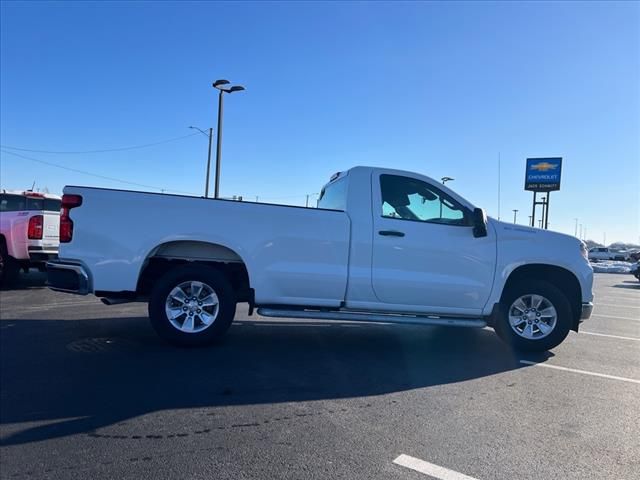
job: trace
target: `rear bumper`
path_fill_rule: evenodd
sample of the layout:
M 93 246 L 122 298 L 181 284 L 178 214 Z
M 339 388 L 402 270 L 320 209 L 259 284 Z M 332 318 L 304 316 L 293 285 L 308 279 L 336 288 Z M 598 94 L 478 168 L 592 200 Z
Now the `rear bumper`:
M 51 249 L 46 249 L 46 250 L 41 247 L 28 247 L 29 259 L 32 264 L 38 264 L 45 263 L 49 261 L 57 259 L 58 255 L 58 251 Z
M 90 293 L 90 288 L 89 275 L 83 266 L 78 264 L 69 263 L 61 261 L 51 261 L 46 263 L 47 269 L 47 284 L 50 289 L 58 291 L 83 295 Z
M 592 301 L 587 303 L 583 303 L 582 305 L 582 309 L 580 319 L 580 321 L 582 321 L 590 318 L 591 315 L 593 310 L 593 305 Z

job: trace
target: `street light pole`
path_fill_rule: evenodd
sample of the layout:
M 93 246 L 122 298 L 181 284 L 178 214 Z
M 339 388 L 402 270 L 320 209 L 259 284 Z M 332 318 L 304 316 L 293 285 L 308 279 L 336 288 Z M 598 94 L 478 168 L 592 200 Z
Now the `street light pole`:
M 514 214 L 514 218 L 513 223 L 516 224 L 517 222 L 517 214 L 519 210 L 515 209 L 513 210 Z
M 220 88 L 219 95 L 218 107 L 217 130 L 216 160 L 215 188 L 214 186 L 214 198 L 219 198 L 219 189 L 221 166 L 221 150 L 222 128 L 223 106 L 223 90 Z
M 236 85 L 229 88 L 222 88 L 230 83 L 228 80 L 220 79 L 211 84 L 213 87 L 219 90 L 218 108 L 217 129 L 216 161 L 216 169 L 214 193 L 214 198 L 219 198 L 219 190 L 221 166 L 221 144 L 222 134 L 223 112 L 223 93 L 230 93 L 245 90 L 243 86 Z
M 456 179 L 446 176 L 441 178 L 442 184 L 445 185 L 447 181 L 452 181 Z M 442 198 L 440 198 L 440 218 L 442 218 L 442 213 L 443 205 Z

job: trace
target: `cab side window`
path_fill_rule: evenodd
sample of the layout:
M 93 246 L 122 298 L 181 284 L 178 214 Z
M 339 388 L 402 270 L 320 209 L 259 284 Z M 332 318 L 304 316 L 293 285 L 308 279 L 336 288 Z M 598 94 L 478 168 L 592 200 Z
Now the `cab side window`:
M 450 225 L 465 226 L 470 225 L 470 216 L 467 209 L 441 190 L 425 182 L 413 178 L 394 175 L 381 175 L 380 180 L 382 204 L 382 217 Z

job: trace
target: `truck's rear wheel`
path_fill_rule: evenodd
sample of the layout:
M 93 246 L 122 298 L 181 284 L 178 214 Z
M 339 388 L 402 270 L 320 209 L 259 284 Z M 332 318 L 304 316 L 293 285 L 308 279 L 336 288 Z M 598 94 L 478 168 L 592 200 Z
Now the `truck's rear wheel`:
M 4 242 L 0 243 L 0 285 L 5 286 L 13 285 L 17 281 L 19 273 L 19 267 L 17 261 L 8 255 Z
M 543 281 L 530 281 L 517 284 L 508 289 L 503 298 L 500 317 L 496 323 L 496 331 L 503 340 L 518 350 L 529 351 L 545 351 L 553 348 L 560 344 L 567 336 L 572 323 L 571 308 L 568 299 L 558 288 L 551 284 Z
M 149 315 L 152 326 L 161 337 L 171 343 L 182 346 L 198 346 L 211 344 L 224 335 L 231 324 L 235 313 L 236 302 L 234 292 L 226 276 L 217 270 L 201 265 L 185 265 L 169 271 L 157 281 L 153 289 L 149 303 Z

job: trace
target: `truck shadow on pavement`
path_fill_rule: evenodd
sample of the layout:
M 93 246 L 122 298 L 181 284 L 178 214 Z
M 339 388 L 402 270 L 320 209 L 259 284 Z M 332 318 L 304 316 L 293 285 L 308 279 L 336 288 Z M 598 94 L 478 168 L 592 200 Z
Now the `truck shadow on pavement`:
M 32 269 L 28 274 L 20 273 L 14 283 L 10 285 L 0 285 L 0 291 L 19 290 L 41 288 L 46 285 L 47 276 L 46 272 L 42 272 Z
M 143 415 L 164 410 L 363 397 L 465 381 L 526 367 L 518 362 L 521 357 L 504 345 L 491 330 L 374 325 L 349 323 L 237 321 L 220 344 L 208 348 L 180 349 L 165 345 L 152 331 L 145 317 L 77 320 L 6 320 L 0 322 L 1 359 L 0 444 L 5 445 L 21 444 L 83 433 L 100 437 L 100 429 Z M 527 355 L 527 359 L 544 360 L 553 354 Z M 14 425 L 29 421 L 29 427 Z

